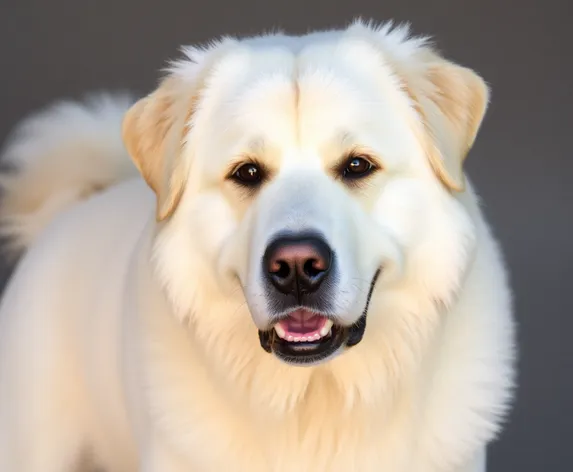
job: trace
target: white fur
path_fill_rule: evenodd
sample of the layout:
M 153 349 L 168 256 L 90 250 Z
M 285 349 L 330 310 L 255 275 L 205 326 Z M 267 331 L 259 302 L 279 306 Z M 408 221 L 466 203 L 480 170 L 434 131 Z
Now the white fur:
M 72 472 L 81 463 L 93 463 L 108 471 L 180 472 L 185 471 L 301 471 L 484 472 L 486 444 L 496 436 L 511 398 L 514 353 L 511 302 L 501 255 L 482 215 L 471 186 L 457 196 L 445 190 L 433 173 L 415 132 L 418 125 L 409 100 L 401 93 L 393 66 L 397 61 L 415 77 L 425 40 L 409 37 L 406 29 L 376 28 L 358 23 L 346 30 L 317 33 L 297 38 L 277 34 L 242 40 L 226 39 L 201 51 L 192 49 L 169 73 L 191 85 L 205 62 L 220 54 L 208 76 L 181 158 L 189 160 L 187 186 L 179 206 L 168 222 L 154 222 L 154 195 L 136 174 L 120 142 L 119 121 L 129 103 L 122 99 L 59 106 L 31 119 L 7 150 L 7 158 L 18 170 L 2 178 L 6 198 L 0 217 L 16 249 L 27 248 L 5 292 L 0 309 L 0 472 Z M 364 341 L 325 363 L 305 368 L 286 365 L 260 348 L 256 328 L 269 325 L 258 263 L 270 238 L 283 229 L 320 229 L 340 257 L 341 275 L 335 298 L 336 315 L 349 324 L 360 316 L 372 274 L 380 266 L 385 267 L 373 294 Z M 324 163 L 358 142 L 382 158 L 384 168 L 371 186 L 352 193 L 326 173 Z M 256 197 L 247 197 L 220 179 L 227 162 L 254 147 L 264 152 L 277 173 Z
M 4 195 L 1 205 L 2 224 L 0 233 L 8 239 L 10 251 L 18 253 L 33 242 L 39 234 L 58 212 L 97 191 L 136 173 L 135 168 L 127 156 L 120 139 L 120 126 L 124 113 L 132 102 L 128 95 L 97 94 L 87 98 L 83 103 L 69 101 L 57 103 L 22 121 L 9 139 L 2 156 L 2 163 L 12 170 L 9 174 L 0 176 L 0 186 Z

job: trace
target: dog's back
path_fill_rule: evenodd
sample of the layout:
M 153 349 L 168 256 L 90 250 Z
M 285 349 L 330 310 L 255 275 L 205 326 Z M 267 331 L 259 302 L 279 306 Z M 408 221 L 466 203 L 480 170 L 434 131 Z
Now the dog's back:
M 84 103 L 60 103 L 24 121 L 9 141 L 2 161 L 11 167 L 2 177 L 3 200 L 0 209 L 1 229 L 11 256 L 20 257 L 0 305 L 0 472 L 55 471 L 69 470 L 70 462 L 87 460 L 97 447 L 97 457 L 126 458 L 116 470 L 131 470 L 130 439 L 119 394 L 118 336 L 120 319 L 118 299 L 124 292 L 125 270 L 130 253 L 153 204 L 151 193 L 141 179 L 120 183 L 136 173 L 121 143 L 121 118 L 130 101 L 122 97 L 103 96 Z M 30 452 L 21 447 L 30 442 L 42 446 Z M 57 470 L 46 466 L 57 463 Z M 104 424 L 107 434 L 101 433 Z

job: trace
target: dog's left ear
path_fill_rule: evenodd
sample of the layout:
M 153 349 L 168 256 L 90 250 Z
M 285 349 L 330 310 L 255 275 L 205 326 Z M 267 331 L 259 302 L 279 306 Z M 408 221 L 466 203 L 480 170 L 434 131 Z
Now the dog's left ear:
M 434 56 L 435 60 L 428 63 L 424 75 L 423 86 L 414 92 L 414 99 L 419 105 L 418 109 L 425 129 L 426 152 L 434 171 L 445 186 L 453 191 L 463 191 L 465 187 L 463 164 L 466 156 L 473 144 L 485 114 L 489 99 L 489 90 L 483 79 L 472 70 Z
M 124 118 L 122 128 L 123 141 L 133 161 L 147 183 L 155 193 L 157 199 L 156 218 L 160 222 L 173 214 L 180 200 L 185 187 L 188 169 L 185 159 L 182 158 L 181 153 L 188 123 L 191 117 L 193 100 L 182 92 L 176 77 L 166 77 L 156 90 L 136 103 L 129 109 Z

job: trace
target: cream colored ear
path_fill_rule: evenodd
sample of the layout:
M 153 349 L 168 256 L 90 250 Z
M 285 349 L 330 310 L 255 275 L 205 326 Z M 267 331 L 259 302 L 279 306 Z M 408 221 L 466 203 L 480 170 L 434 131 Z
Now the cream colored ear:
M 173 214 L 180 200 L 186 183 L 187 173 L 186 165 L 181 156 L 182 145 L 187 123 L 191 113 L 191 101 L 186 97 L 178 95 L 178 88 L 175 78 L 167 77 L 153 93 L 135 103 L 128 111 L 124 117 L 122 129 L 123 140 L 130 155 L 146 182 L 155 193 L 157 198 L 156 219 L 160 222 Z
M 431 165 L 440 179 L 451 191 L 463 191 L 465 187 L 463 164 L 466 156 L 473 144 L 485 114 L 489 98 L 489 90 L 483 79 L 473 71 L 444 60 L 431 63 L 426 70 L 424 90 L 414 98 L 419 102 L 428 140 L 427 145 L 427 152 Z

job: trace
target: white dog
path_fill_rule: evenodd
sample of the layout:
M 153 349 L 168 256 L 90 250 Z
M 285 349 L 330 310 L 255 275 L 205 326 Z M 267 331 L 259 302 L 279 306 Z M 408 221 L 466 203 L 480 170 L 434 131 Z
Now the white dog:
M 424 38 L 411 38 L 406 28 L 355 23 L 348 28 L 295 37 L 275 34 L 239 40 L 227 38 L 202 49 L 185 48 L 185 58 L 173 64 L 156 91 L 132 105 L 126 98 L 105 96 L 81 104 L 63 103 L 25 121 L 7 147 L 4 160 L 16 168 L 3 176 L 2 226 L 13 254 L 23 254 L 6 289 L 0 311 L 0 472 L 136 471 L 153 472 L 213 471 L 269 472 L 476 472 L 485 470 L 485 447 L 498 431 L 511 399 L 514 376 L 514 338 L 510 296 L 502 259 L 461 166 L 478 132 L 488 101 L 488 90 L 480 76 L 439 56 Z

